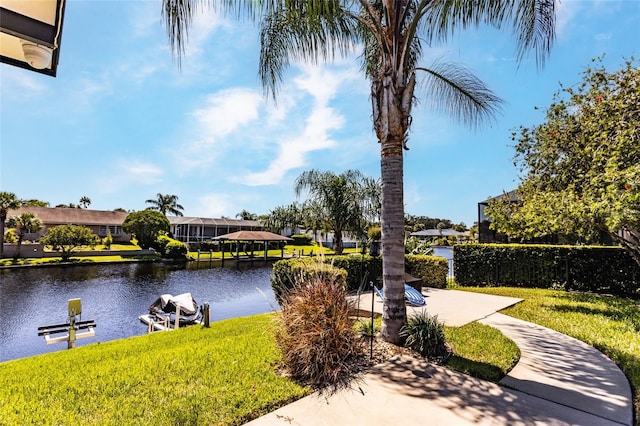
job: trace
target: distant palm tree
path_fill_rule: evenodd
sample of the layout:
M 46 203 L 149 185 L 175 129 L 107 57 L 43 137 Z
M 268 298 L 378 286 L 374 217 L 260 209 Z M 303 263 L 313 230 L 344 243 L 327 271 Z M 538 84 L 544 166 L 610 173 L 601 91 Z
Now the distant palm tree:
M 310 170 L 302 173 L 295 181 L 295 193 L 299 197 L 304 190 L 308 190 L 311 202 L 309 210 L 311 222 L 316 226 L 323 221 L 334 234 L 334 250 L 336 254 L 341 254 L 343 249 L 343 235 L 347 230 L 360 238 L 364 233 L 366 225 L 366 218 L 371 215 L 370 208 L 379 205 L 379 200 L 371 200 L 366 198 L 377 193 L 369 185 L 373 186 L 372 181 L 356 170 L 349 170 L 338 175 L 329 171 Z
M 21 206 L 21 202 L 14 193 L 8 192 L 0 192 L 0 258 L 4 257 L 4 241 L 5 223 L 7 219 L 8 211 L 16 209 Z
M 258 215 L 250 212 L 244 209 L 240 212 L 241 213 L 236 214 L 236 218 L 238 218 L 242 220 L 258 220 Z
M 18 238 L 17 247 L 14 256 L 14 260 L 19 258 L 22 241 L 27 233 L 35 233 L 43 228 L 43 224 L 41 220 L 36 217 L 34 213 L 27 212 L 14 217 L 10 218 L 8 222 L 8 226 L 15 229 Z
M 152 204 L 152 206 L 147 208 L 147 210 L 154 210 L 159 211 L 166 216 L 169 212 L 170 213 L 176 216 L 183 216 L 182 210 L 184 210 L 184 207 L 178 203 L 178 196 L 168 194 L 164 195 L 158 192 L 156 199 L 149 199 L 144 202 L 148 204 Z
M 91 200 L 89 197 L 85 196 L 84 196 L 80 198 L 79 203 L 82 207 L 86 209 L 91 204 Z

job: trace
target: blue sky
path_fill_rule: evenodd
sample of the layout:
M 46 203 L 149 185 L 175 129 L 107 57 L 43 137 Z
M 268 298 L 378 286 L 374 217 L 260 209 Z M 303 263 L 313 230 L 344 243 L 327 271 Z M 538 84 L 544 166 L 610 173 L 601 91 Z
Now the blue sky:
M 371 128 L 368 84 L 361 74 L 356 56 L 320 68 L 301 63 L 291 67 L 276 103 L 264 96 L 257 76 L 258 46 L 257 27 L 205 11 L 196 18 L 180 70 L 172 56 L 160 13 L 161 1 L 67 1 L 58 77 L 51 78 L 2 64 L 0 70 L 0 189 L 26 199 L 37 198 L 55 204 L 77 203 L 83 195 L 92 199 L 91 208 L 141 210 L 156 193 L 178 195 L 186 216 L 233 217 L 244 209 L 259 215 L 296 200 L 292 183 L 301 172 L 314 168 L 338 173 L 354 168 L 371 177 L 380 177 L 379 148 Z M 517 67 L 513 40 L 508 32 L 485 28 L 456 35 L 449 44 L 425 50 L 424 66 L 439 58 L 467 66 L 505 101 L 501 115 L 481 128 L 471 131 L 437 110 L 425 90 L 418 89 L 419 105 L 414 109 L 413 124 L 405 159 L 405 211 L 410 214 L 444 218 L 472 225 L 477 218 L 477 202 L 515 187 L 518 181 L 509 134 L 520 125 L 531 126 L 540 123 L 560 83 L 566 86 L 577 84 L 592 58 L 605 54 L 605 63 L 611 71 L 620 68 L 625 58 L 640 56 L 640 1 L 562 1 L 558 13 L 557 41 L 543 70 L 537 68 L 532 54 Z

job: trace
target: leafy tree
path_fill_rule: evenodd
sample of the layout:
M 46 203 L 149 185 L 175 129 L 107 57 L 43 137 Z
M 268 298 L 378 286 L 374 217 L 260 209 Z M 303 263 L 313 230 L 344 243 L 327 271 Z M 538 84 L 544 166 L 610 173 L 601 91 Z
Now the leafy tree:
M 13 210 L 19 208 L 21 205 L 21 203 L 14 193 L 1 191 L 0 194 L 0 258 L 4 257 L 4 244 L 5 224 L 9 210 Z
M 159 236 L 170 231 L 170 223 L 164 214 L 158 211 L 148 210 L 129 213 L 121 226 L 124 232 L 134 235 L 138 242 L 138 245 L 143 248 L 156 247 L 156 241 Z
M 371 188 L 379 185 L 376 181 L 362 175 L 359 171 L 349 170 L 338 175 L 329 171 L 310 170 L 302 173 L 295 181 L 295 191 L 297 196 L 301 195 L 303 191 L 307 190 L 313 203 L 312 211 L 316 220 L 326 223 L 327 227 L 334 232 L 334 250 L 336 254 L 341 254 L 343 249 L 343 233 L 349 231 L 359 237 L 366 235 L 367 217 L 376 216 L 375 207 L 379 205 L 379 199 L 367 199 L 380 193 Z
M 183 216 L 182 210 L 184 210 L 184 207 L 178 203 L 178 196 L 174 195 L 157 193 L 157 199 L 149 199 L 144 202 L 148 204 L 152 204 L 152 206 L 147 208 L 147 210 L 155 210 L 160 212 L 165 216 L 170 213 L 176 216 Z
M 43 228 L 43 223 L 35 214 L 28 212 L 13 217 L 8 220 L 8 226 L 15 229 L 18 238 L 16 251 L 14 254 L 14 259 L 16 259 L 20 256 L 21 245 L 24 238 L 27 233 L 33 233 L 37 232 Z
M 404 246 L 403 154 L 407 146 L 416 86 L 420 83 L 438 106 L 451 116 L 473 125 L 495 113 L 499 100 L 482 82 L 462 67 L 439 60 L 426 68 L 419 63 L 424 46 L 435 47 L 457 31 L 486 24 L 498 27 L 510 25 L 517 41 L 518 60 L 522 59 L 530 48 L 535 49 L 539 63 L 543 63 L 554 36 L 556 0 L 444 0 L 440 1 L 418 0 L 261 0 L 239 2 L 209 0 L 163 0 L 163 12 L 172 48 L 180 59 L 194 15 L 201 5 L 207 5 L 215 9 L 234 12 L 261 21 L 261 45 L 259 75 L 266 92 L 275 96 L 291 60 L 316 62 L 332 60 L 337 53 L 347 57 L 356 49 L 362 49 L 363 70 L 370 81 L 373 125 L 381 152 L 383 277 L 385 293 L 382 333 L 384 340 L 399 343 L 399 331 L 406 319 L 404 296 Z
M 28 200 L 21 200 L 21 202 L 22 206 L 29 207 L 50 207 L 50 203 L 49 202 L 36 199 L 30 199 Z
M 493 220 L 493 228 L 512 237 L 531 238 L 557 233 L 568 235 L 573 234 L 587 241 L 597 238 L 603 231 L 622 244 L 640 265 L 640 64 L 632 58 L 619 71 L 607 72 L 600 58 L 594 60 L 584 73 L 582 82 L 576 87 L 561 88 L 554 96 L 554 100 L 546 112 L 546 122 L 531 128 L 522 127 L 513 137 L 516 142 L 515 162 L 525 174 L 517 190 L 519 203 L 512 203 L 501 197 L 486 210 Z
M 117 212 L 121 212 L 125 213 L 128 211 L 123 208 L 119 207 L 117 208 L 116 208 L 112 211 Z
M 56 208 L 80 208 L 80 206 L 73 203 L 68 203 L 70 204 L 59 204 L 54 207 Z
M 85 196 L 84 196 L 80 198 L 79 202 L 79 206 L 81 206 L 86 209 L 87 209 L 90 204 L 91 204 L 91 200 L 89 197 Z
M 295 202 L 287 206 L 279 206 L 271 210 L 263 222 L 266 229 L 276 233 L 281 233 L 287 228 L 294 230 L 304 223 L 303 207 Z
M 95 234 L 87 227 L 80 225 L 67 224 L 54 227 L 48 230 L 46 234 L 40 238 L 40 243 L 45 246 L 49 246 L 56 251 L 60 251 L 61 255 L 63 261 L 67 261 L 71 256 L 73 251 L 83 246 L 89 246 L 93 247 L 99 243 L 99 237 Z

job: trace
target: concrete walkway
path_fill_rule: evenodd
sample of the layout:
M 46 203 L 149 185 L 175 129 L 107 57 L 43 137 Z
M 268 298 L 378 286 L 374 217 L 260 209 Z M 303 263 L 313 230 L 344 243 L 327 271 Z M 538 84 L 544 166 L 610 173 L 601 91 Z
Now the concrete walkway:
M 253 426 L 278 425 L 564 425 L 632 426 L 632 403 L 630 386 L 624 374 L 606 357 L 594 348 L 560 333 L 494 312 L 517 303 L 519 299 L 466 292 L 425 288 L 423 292 L 427 298 L 427 311 L 448 325 L 460 326 L 476 320 L 499 329 L 520 347 L 521 357 L 517 365 L 501 382 L 501 386 L 408 357 L 397 357 L 377 366 L 349 389 L 327 396 L 313 394 L 248 423 Z M 362 295 L 360 309 L 371 309 L 371 295 Z M 382 304 L 378 298 L 373 300 L 374 311 L 381 312 Z M 421 309 L 407 307 L 408 316 Z

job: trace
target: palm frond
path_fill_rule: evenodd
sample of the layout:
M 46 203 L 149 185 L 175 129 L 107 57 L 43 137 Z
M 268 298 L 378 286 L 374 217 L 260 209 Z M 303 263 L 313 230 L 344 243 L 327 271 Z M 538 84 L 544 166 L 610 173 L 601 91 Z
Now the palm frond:
M 424 83 L 426 88 L 429 92 L 428 97 L 432 102 L 434 108 L 443 110 L 455 119 L 475 128 L 485 119 L 492 119 L 499 111 L 502 100 L 495 94 L 478 78 L 465 68 L 457 64 L 448 63 L 441 61 L 437 61 L 429 68 L 416 68 L 426 73 Z
M 309 1 L 291 0 L 272 10 L 264 17 L 260 35 L 261 45 L 259 76 L 265 90 L 275 96 L 282 81 L 283 74 L 293 60 L 315 63 L 334 59 L 336 54 L 347 55 L 353 51 L 359 39 L 359 34 L 356 30 L 353 18 L 342 9 L 339 1 L 325 1 L 315 0 Z
M 421 31 L 430 43 L 446 41 L 454 32 L 472 27 L 477 27 L 484 23 L 499 28 L 505 25 L 511 25 L 516 39 L 516 47 L 518 63 L 522 61 L 527 52 L 531 49 L 535 50 L 537 64 L 542 66 L 549 52 L 555 37 L 556 4 L 557 0 L 443 0 L 436 2 L 432 2 L 421 23 Z

